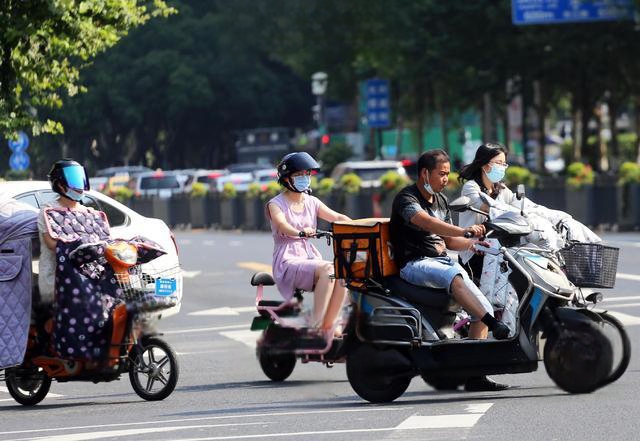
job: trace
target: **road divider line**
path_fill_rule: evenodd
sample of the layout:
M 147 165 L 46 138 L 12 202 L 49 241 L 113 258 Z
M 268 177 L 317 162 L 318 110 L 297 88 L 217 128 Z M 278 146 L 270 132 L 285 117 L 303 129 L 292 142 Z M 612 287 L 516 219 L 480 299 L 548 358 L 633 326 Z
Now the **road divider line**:
M 640 306 L 640 302 L 636 302 L 634 303 L 628 303 L 616 304 L 610 306 L 613 308 L 618 308 L 635 307 Z
M 630 296 L 612 297 L 608 297 L 605 293 L 604 300 L 606 302 L 616 302 L 634 300 L 640 300 L 640 295 L 636 296 Z
M 99 425 L 94 425 L 63 427 L 32 429 L 0 432 L 0 435 L 36 433 L 78 430 L 87 429 L 94 429 L 112 427 L 150 425 L 157 426 L 161 424 L 180 423 L 226 419 L 261 418 L 266 418 L 298 416 L 322 414 L 347 413 L 404 411 L 414 409 L 410 406 L 395 406 L 391 408 L 387 406 L 371 406 L 373 407 L 355 408 L 345 408 L 325 410 L 305 411 L 297 411 L 258 413 L 254 414 L 248 413 L 236 415 L 220 415 L 204 417 L 186 418 L 182 418 L 166 420 L 141 421 L 125 423 L 114 423 Z
M 177 426 L 127 429 L 104 431 L 96 431 L 62 435 L 54 436 L 48 436 L 29 439 L 33 441 L 37 440 L 58 441 L 82 441 L 100 439 L 110 437 L 121 437 L 172 431 L 209 428 L 236 426 L 261 425 L 266 422 L 250 422 L 248 423 L 235 423 L 207 425 Z
M 255 312 L 256 310 L 255 306 L 248 307 L 227 307 L 215 308 L 188 313 L 188 315 L 193 316 L 236 316 L 241 313 L 248 312 Z
M 239 262 L 235 265 L 243 269 L 247 269 L 259 272 L 264 272 L 271 273 L 272 269 L 271 265 L 258 262 L 254 262 L 248 261 L 250 262 Z
M 631 274 L 621 273 L 617 273 L 617 278 L 623 279 L 625 280 L 640 281 L 640 275 Z
M 53 393 L 48 393 L 47 396 L 47 398 L 57 398 L 64 397 L 64 395 L 57 394 Z M 2 386 L 0 386 L 0 392 L 10 393 L 6 387 Z
M 219 333 L 223 336 L 228 338 L 239 342 L 251 348 L 255 348 L 257 339 L 260 337 L 261 333 L 259 332 L 248 330 L 241 330 L 239 331 L 227 331 Z

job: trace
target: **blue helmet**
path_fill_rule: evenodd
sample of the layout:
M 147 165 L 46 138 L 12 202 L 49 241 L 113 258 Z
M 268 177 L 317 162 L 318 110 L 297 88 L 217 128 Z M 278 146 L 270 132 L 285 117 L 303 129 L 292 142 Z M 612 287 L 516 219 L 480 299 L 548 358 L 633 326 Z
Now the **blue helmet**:
M 63 196 L 68 197 L 68 191 L 71 190 L 81 193 L 90 189 L 89 180 L 86 171 L 83 166 L 76 161 L 71 159 L 62 159 L 55 162 L 50 171 L 48 177 L 52 190 Z

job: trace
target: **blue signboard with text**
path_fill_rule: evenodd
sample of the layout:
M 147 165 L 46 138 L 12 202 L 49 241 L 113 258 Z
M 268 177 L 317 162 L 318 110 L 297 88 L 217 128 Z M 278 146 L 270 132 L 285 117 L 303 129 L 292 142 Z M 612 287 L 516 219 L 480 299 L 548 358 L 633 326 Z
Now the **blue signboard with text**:
M 517 25 L 544 24 L 551 24 L 575 22 L 610 21 L 617 20 L 632 20 L 634 16 L 633 0 L 512 0 L 512 22 Z
M 391 126 L 391 118 L 389 81 L 382 79 L 371 79 L 366 82 L 367 112 L 367 116 L 368 126 L 372 128 L 385 128 Z

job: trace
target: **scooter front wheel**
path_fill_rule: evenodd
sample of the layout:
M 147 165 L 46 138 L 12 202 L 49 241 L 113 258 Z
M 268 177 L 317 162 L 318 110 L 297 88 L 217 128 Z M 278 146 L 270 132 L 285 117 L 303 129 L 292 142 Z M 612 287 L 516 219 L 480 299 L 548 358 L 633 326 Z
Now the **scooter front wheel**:
M 602 386 L 610 375 L 613 364 L 613 352 L 612 345 L 599 324 L 595 322 L 584 322 L 550 333 L 544 348 L 544 362 L 546 370 L 553 381 L 562 389 L 571 393 L 590 393 Z
M 16 367 L 5 370 L 5 380 L 7 388 L 11 396 L 20 404 L 27 406 L 34 406 L 43 400 L 49 392 L 52 380 L 43 369 L 36 367 L 30 368 Z
M 155 337 L 147 337 L 142 340 L 141 346 L 135 346 L 130 355 L 131 361 L 129 371 L 130 382 L 135 392 L 142 398 L 148 401 L 157 401 L 162 400 L 169 396 L 176 387 L 179 375 L 179 367 L 175 351 L 162 339 Z
M 349 352 L 346 365 L 347 377 L 354 391 L 363 399 L 373 403 L 382 403 L 391 402 L 400 397 L 409 386 L 412 378 L 415 374 L 410 361 L 398 350 L 394 348 L 379 348 L 369 344 L 360 344 Z
M 602 386 L 615 382 L 623 375 L 629 365 L 631 354 L 631 342 L 627 333 L 622 323 L 617 318 L 606 312 L 601 312 L 597 314 L 606 322 L 605 328 L 607 332 L 611 331 L 614 335 L 610 337 L 614 345 L 614 353 L 621 352 L 615 359 L 616 364 L 614 369 L 610 376 L 603 382 Z M 616 333 L 618 338 L 614 338 Z

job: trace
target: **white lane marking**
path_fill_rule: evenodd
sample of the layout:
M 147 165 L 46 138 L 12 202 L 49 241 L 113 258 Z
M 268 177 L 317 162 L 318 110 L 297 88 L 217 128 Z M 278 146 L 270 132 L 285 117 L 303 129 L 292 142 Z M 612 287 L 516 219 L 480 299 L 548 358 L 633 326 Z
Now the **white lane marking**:
M 201 355 L 204 354 L 221 353 L 226 351 L 220 350 L 210 350 L 208 351 L 186 352 L 176 352 L 177 355 L 180 356 Z
M 199 270 L 192 271 L 188 271 L 184 270 L 182 272 L 183 277 L 186 278 L 193 278 L 201 274 L 203 272 Z
M 413 407 L 405 406 L 401 406 L 390 408 L 387 406 L 372 406 L 364 408 L 347 408 L 327 410 L 308 411 L 278 412 L 264 413 L 215 416 L 190 418 L 183 418 L 168 420 L 156 420 L 140 422 L 118 423 L 95 425 L 64 427 L 33 429 L 25 430 L 0 432 L 0 435 L 65 431 L 87 429 L 129 426 L 151 425 L 155 426 L 163 424 L 228 419 L 259 418 L 270 418 L 284 416 L 286 417 L 322 414 L 345 413 L 373 412 L 378 411 L 388 412 L 393 411 L 404 411 L 413 409 Z
M 242 330 L 240 331 L 236 331 L 220 332 L 221 335 L 228 338 L 239 342 L 251 348 L 255 348 L 257 339 L 260 337 L 261 333 L 259 332 L 247 330 Z
M 203 245 L 207 246 L 211 246 L 215 245 L 216 242 L 213 240 L 205 240 L 203 243 Z
M 627 326 L 631 326 L 640 325 L 640 317 L 635 316 L 622 313 L 614 311 L 609 311 L 609 313 L 622 322 L 623 325 Z
M 486 413 L 493 405 L 493 403 L 471 403 L 466 406 L 466 412 L 471 413 Z
M 236 247 L 238 247 L 243 246 L 243 241 L 235 240 L 229 242 L 229 246 Z
M 632 296 L 612 297 L 604 297 L 604 302 L 615 302 L 633 300 L 640 300 L 640 295 L 636 296 Z
M 62 395 L 48 392 L 50 393 L 47 394 L 47 398 L 55 398 L 64 397 L 64 395 Z M 2 386 L 0 386 L 0 392 L 10 393 L 6 387 Z
M 635 302 L 637 303 L 627 303 L 617 304 L 611 305 L 611 308 L 622 308 L 635 307 L 640 306 L 640 302 Z
M 120 437 L 171 431 L 175 431 L 192 429 L 213 428 L 218 427 L 241 426 L 265 424 L 264 422 L 250 422 L 248 423 L 237 423 L 206 425 L 178 426 L 143 428 L 115 430 L 69 434 L 54 436 L 49 436 L 33 438 L 28 438 L 31 440 L 64 441 L 79 441 L 92 440 L 110 437 Z
M 232 325 L 216 327 L 198 328 L 177 330 L 167 331 L 163 331 L 163 334 L 185 334 L 189 333 L 210 332 L 216 332 L 233 329 L 247 328 L 250 324 L 242 324 L 240 325 Z
M 396 427 L 397 430 L 418 429 L 433 429 L 456 428 L 469 428 L 475 425 L 484 414 L 452 414 L 450 415 L 422 416 L 411 416 Z
M 192 242 L 192 240 L 190 239 L 178 239 L 178 244 L 181 245 L 190 245 Z
M 640 281 L 640 275 L 631 274 L 623 273 L 617 273 L 617 278 L 623 279 L 627 280 Z
M 255 305 L 250 307 L 237 307 L 233 308 L 229 307 L 214 308 L 205 310 L 197 311 L 189 313 L 188 315 L 195 316 L 229 316 L 231 315 L 236 316 L 241 313 L 248 312 L 255 312 L 256 310 Z

